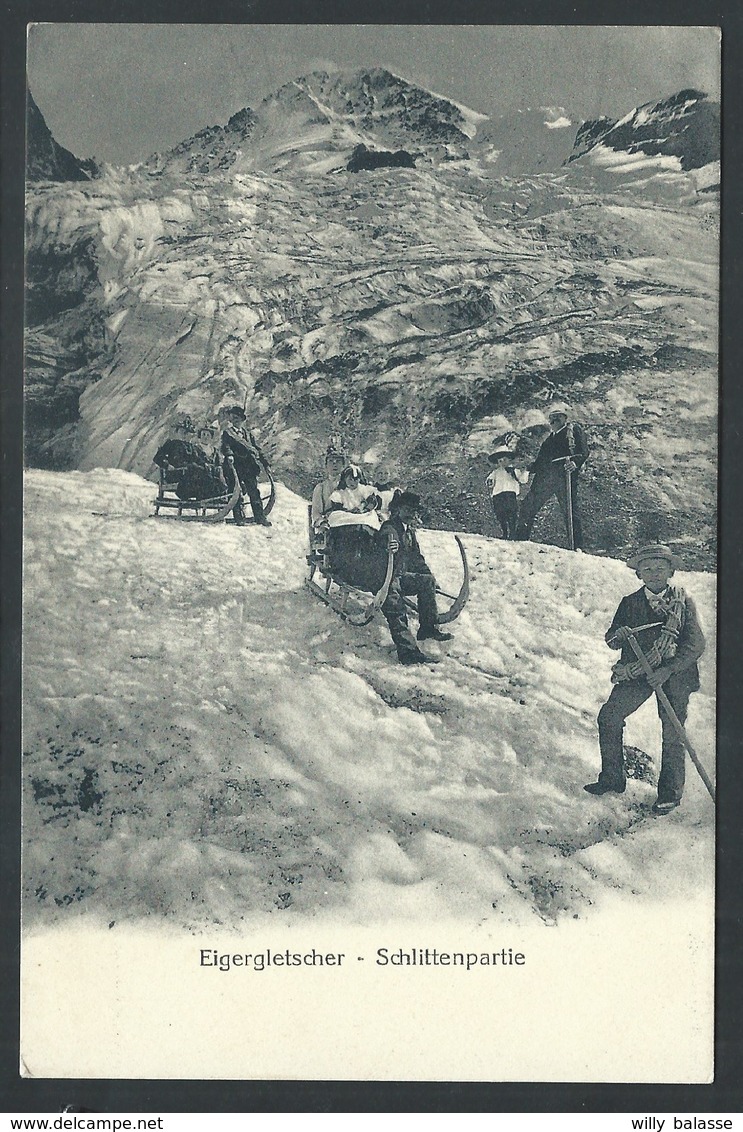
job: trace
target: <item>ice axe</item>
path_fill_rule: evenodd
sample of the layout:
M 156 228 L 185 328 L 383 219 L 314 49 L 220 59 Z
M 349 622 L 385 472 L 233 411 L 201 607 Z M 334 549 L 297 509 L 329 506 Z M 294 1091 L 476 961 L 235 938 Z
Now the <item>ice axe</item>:
M 664 708 L 674 728 L 677 732 L 690 756 L 713 801 L 716 799 L 714 787 L 705 769 L 697 755 L 689 739 L 686 731 L 675 712 L 661 686 L 657 685 L 654 690 L 659 701 Z M 663 623 L 651 623 L 651 624 L 634 627 L 628 634 L 628 641 L 637 658 L 640 662 L 651 684 L 654 676 L 654 672 L 639 644 L 634 633 Z
M 567 502 L 567 512 L 569 547 L 571 550 L 575 550 L 574 529 L 572 498 L 572 483 L 571 478 L 572 474 L 570 465 L 573 457 L 569 455 L 563 457 L 555 458 L 552 462 L 564 462 Z

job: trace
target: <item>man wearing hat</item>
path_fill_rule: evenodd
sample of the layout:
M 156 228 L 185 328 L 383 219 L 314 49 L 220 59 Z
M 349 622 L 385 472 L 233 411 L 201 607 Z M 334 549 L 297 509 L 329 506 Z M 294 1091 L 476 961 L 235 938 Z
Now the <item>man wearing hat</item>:
M 220 409 L 218 416 L 219 424 L 222 429 L 221 444 L 221 451 L 224 457 L 223 469 L 228 488 L 231 492 L 234 487 L 234 473 L 238 476 L 242 489 L 249 497 L 254 517 L 256 523 L 268 527 L 272 525 L 265 515 L 257 480 L 263 460 L 263 455 L 253 436 L 245 426 L 246 414 L 239 405 L 230 405 Z M 246 521 L 241 499 L 234 509 L 235 520 L 239 523 Z
M 528 480 L 528 471 L 515 465 L 515 453 L 509 447 L 500 447 L 488 456 L 488 462 L 494 467 L 486 479 L 486 484 L 491 493 L 491 499 L 494 515 L 499 523 L 505 540 L 515 538 L 518 516 L 518 499 L 521 485 Z
M 658 688 L 662 688 L 681 724 L 685 722 L 690 694 L 699 688 L 698 660 L 704 651 L 705 642 L 693 600 L 679 585 L 670 583 L 677 562 L 668 545 L 653 544 L 644 546 L 626 562 L 644 584 L 640 589 L 622 599 L 606 636 L 608 647 L 622 650 L 619 661 L 612 668 L 612 693 L 599 712 L 598 723 L 602 768 L 597 782 L 586 785 L 584 789 L 594 795 L 624 792 L 626 784 L 622 739 L 625 719 L 639 708 Z M 662 704 L 658 699 L 658 710 L 662 727 L 662 754 L 655 813 L 666 814 L 680 804 L 685 780 L 685 752 L 683 744 Z M 654 673 L 651 680 L 629 643 L 631 630 Z
M 570 530 L 572 512 L 573 549 L 581 549 L 583 540 L 582 529 L 578 505 L 575 475 L 587 460 L 589 451 L 584 432 L 578 424 L 569 420 L 569 408 L 565 402 L 555 402 L 550 407 L 548 413 L 550 432 L 542 444 L 535 460 L 529 469 L 534 473 L 529 492 L 522 506 L 515 538 L 528 539 L 536 516 L 548 500 L 556 495 L 565 518 L 566 530 Z M 571 497 L 568 501 L 566 466 L 570 473 Z
M 452 635 L 441 631 L 437 625 L 436 585 L 435 580 L 421 552 L 413 527 L 421 501 L 417 494 L 406 490 L 394 495 L 389 505 L 390 517 L 381 527 L 377 537 L 385 552 L 392 550 L 394 557 L 393 573 L 387 597 L 381 608 L 386 619 L 401 662 L 406 665 L 431 663 L 431 659 L 419 648 L 417 641 L 432 639 L 438 641 L 452 640 Z M 419 627 L 416 640 L 410 631 L 404 597 L 417 596 Z

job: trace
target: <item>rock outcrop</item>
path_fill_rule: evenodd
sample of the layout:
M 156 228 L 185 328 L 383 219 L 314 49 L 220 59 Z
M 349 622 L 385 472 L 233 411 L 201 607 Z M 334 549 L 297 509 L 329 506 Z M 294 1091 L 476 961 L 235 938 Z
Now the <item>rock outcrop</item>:
M 87 181 L 101 173 L 98 163 L 91 159 L 80 159 L 55 141 L 47 125 L 30 92 L 27 92 L 27 116 L 26 177 L 29 182 L 52 181 Z
M 354 150 L 346 166 L 348 172 L 359 172 L 365 170 L 372 170 L 384 167 L 415 168 L 415 159 L 410 153 L 404 150 L 390 151 L 369 150 L 365 145 L 360 144 Z

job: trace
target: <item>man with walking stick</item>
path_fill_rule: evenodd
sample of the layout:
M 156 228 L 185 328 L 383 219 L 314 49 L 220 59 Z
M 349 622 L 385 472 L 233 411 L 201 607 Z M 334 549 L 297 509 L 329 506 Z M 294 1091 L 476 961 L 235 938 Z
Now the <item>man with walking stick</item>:
M 684 728 L 690 694 L 699 688 L 698 660 L 704 651 L 705 643 L 693 600 L 680 586 L 670 584 L 677 563 L 669 546 L 654 544 L 642 547 L 628 562 L 643 583 L 640 589 L 622 599 L 606 636 L 607 645 L 623 651 L 612 671 L 613 690 L 597 716 L 602 766 L 597 782 L 586 785 L 584 789 L 594 795 L 624 792 L 626 784 L 622 739 L 625 719 L 655 693 L 662 727 L 662 751 L 657 800 L 653 807 L 655 814 L 667 814 L 680 804 L 685 780 L 685 749 L 689 752 L 713 799 L 714 790 L 689 741 Z
M 581 549 L 583 541 L 581 521 L 578 506 L 576 474 L 588 458 L 589 450 L 583 430 L 577 423 L 569 420 L 568 406 L 563 402 L 555 402 L 550 407 L 548 415 L 550 433 L 543 442 L 531 468 L 533 475 L 529 491 L 522 505 L 515 537 L 522 540 L 529 538 L 537 514 L 552 496 L 557 496 L 564 516 L 570 550 Z

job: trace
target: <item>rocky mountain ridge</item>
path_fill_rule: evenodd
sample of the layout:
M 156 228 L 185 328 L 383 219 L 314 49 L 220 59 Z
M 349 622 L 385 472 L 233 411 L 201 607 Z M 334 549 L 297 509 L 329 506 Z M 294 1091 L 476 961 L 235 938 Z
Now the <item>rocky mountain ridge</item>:
M 260 170 L 275 173 L 327 173 L 344 168 L 353 150 L 361 144 L 370 150 L 405 150 L 426 164 L 463 163 L 485 176 L 510 176 L 553 170 L 591 154 L 590 163 L 599 162 L 605 149 L 630 155 L 674 157 L 685 172 L 719 160 L 719 106 L 700 91 L 686 90 L 657 103 L 640 106 L 618 121 L 607 117 L 576 124 L 564 107 L 541 107 L 504 115 L 486 115 L 416 86 L 382 68 L 333 73 L 317 72 L 292 81 L 264 99 L 255 111 L 248 106 L 234 115 L 225 126 L 209 126 L 164 154 L 153 154 L 143 165 L 150 173 L 204 174 L 223 171 L 244 172 Z
M 492 520 L 482 486 L 492 439 L 510 427 L 523 432 L 537 446 L 551 397 L 568 398 L 591 436 L 594 451 L 583 480 L 590 549 L 615 551 L 639 538 L 662 536 L 690 544 L 696 565 L 710 565 L 714 554 L 717 308 L 717 204 L 714 195 L 700 193 L 699 171 L 675 165 L 631 173 L 597 170 L 589 159 L 620 124 L 579 132 L 582 159 L 541 173 L 497 178 L 473 157 L 479 129 L 493 146 L 492 121 L 381 73 L 369 72 L 366 85 L 327 75 L 290 83 L 261 104 L 175 148 L 168 157 L 126 170 L 108 169 L 90 184 L 30 185 L 28 212 L 27 440 L 29 462 L 49 467 L 119 466 L 145 474 L 176 410 L 209 420 L 226 399 L 242 401 L 284 481 L 301 493 L 310 490 L 329 434 L 340 432 L 373 476 L 400 480 L 424 492 L 435 525 L 491 532 Z M 416 166 L 347 171 L 347 160 L 357 146 L 395 150 L 405 141 Z M 546 540 L 565 539 L 555 516 L 547 511 L 535 533 Z M 677 117 L 690 117 L 689 99 L 676 96 Z M 569 138 L 568 126 L 550 132 Z
M 355 147 L 362 145 L 371 150 L 408 150 L 413 145 L 418 156 L 429 161 L 453 160 L 467 156 L 467 145 L 484 116 L 419 88 L 381 68 L 334 73 L 316 72 L 288 83 L 264 99 L 255 110 L 247 107 L 233 116 L 225 127 L 208 127 L 164 154 L 152 155 L 143 165 L 152 173 L 206 174 L 221 170 L 320 173 L 343 168 Z
M 28 182 L 51 181 L 81 181 L 88 180 L 100 174 L 100 166 L 92 159 L 80 159 L 56 142 L 48 128 L 45 120 L 29 91 L 27 91 L 27 107 L 26 178 Z
M 720 105 L 710 101 L 704 93 L 691 89 L 687 89 L 659 102 L 638 107 L 619 121 L 604 118 L 584 123 L 576 139 L 574 152 L 568 161 L 577 160 L 587 155 L 589 160 L 601 162 L 605 150 L 636 157 L 665 157 L 675 159 L 683 172 L 698 169 L 720 160 Z

